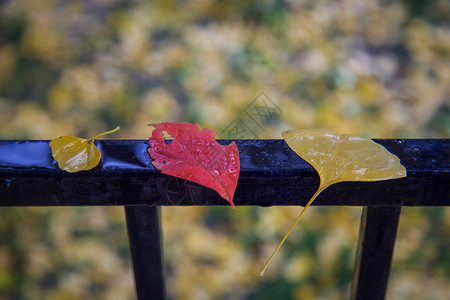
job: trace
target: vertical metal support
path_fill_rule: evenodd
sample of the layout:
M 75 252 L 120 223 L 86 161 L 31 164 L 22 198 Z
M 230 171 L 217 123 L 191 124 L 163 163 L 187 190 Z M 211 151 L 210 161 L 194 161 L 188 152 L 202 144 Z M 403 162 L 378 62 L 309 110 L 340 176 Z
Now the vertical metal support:
M 364 207 L 362 215 L 359 239 L 354 273 L 351 300 L 380 300 L 385 299 L 386 290 L 391 264 L 401 210 L 401 206 L 382 206 L 380 207 Z
M 165 288 L 161 244 L 162 243 L 159 216 L 159 208 L 147 206 L 126 206 L 125 209 L 127 229 L 133 264 L 136 288 L 138 299 L 165 299 Z

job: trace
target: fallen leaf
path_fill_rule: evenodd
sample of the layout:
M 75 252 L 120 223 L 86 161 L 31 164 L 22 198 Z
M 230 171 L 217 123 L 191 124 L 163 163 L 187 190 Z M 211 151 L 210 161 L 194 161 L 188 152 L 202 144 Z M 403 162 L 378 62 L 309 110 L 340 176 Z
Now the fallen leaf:
M 225 146 L 218 144 L 214 137 L 216 132 L 208 128 L 200 129 L 199 124 L 183 123 L 161 123 L 157 124 L 150 124 L 155 127 L 149 140 L 150 149 L 148 151 L 153 160 L 152 164 L 164 174 L 170 175 L 197 183 L 215 190 L 226 200 L 234 207 L 233 198 L 237 184 L 240 168 L 239 152 L 235 142 Z M 173 139 L 171 143 L 166 143 L 163 132 L 167 132 Z
M 390 153 L 382 146 L 369 139 L 364 139 L 356 136 L 348 135 L 337 135 L 330 130 L 322 129 L 303 129 L 301 130 L 291 130 L 283 132 L 282 136 L 293 151 L 314 167 L 319 174 L 320 180 L 320 184 L 318 189 L 308 202 L 263 268 L 260 275 L 264 275 L 266 268 L 289 234 L 297 223 L 304 212 L 318 195 L 329 186 L 335 183 L 346 181 L 375 181 L 401 178 L 406 176 L 406 169 L 401 165 L 398 157 Z
M 85 170 L 89 170 L 97 166 L 101 158 L 101 154 L 97 147 L 95 146 L 94 141 L 101 136 L 118 131 L 121 127 L 116 127 L 115 129 L 100 134 L 90 139 L 84 139 L 72 136 L 61 136 L 52 140 L 49 145 L 52 149 L 52 154 L 54 158 L 58 163 L 59 168 L 71 173 Z

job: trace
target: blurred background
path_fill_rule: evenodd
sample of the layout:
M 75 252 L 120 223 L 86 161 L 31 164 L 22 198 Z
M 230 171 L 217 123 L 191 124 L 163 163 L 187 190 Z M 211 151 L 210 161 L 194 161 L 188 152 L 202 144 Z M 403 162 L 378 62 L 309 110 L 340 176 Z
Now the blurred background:
M 74 135 L 87 138 L 120 125 L 122 129 L 109 138 L 148 139 L 150 132 L 149 123 L 172 121 L 192 122 L 222 132 L 239 117 L 244 123 L 248 107 L 257 101 L 263 91 L 275 113 L 275 118 L 249 135 L 236 137 L 281 138 L 280 131 L 293 128 L 326 127 L 340 133 L 352 133 L 371 138 L 407 137 L 412 138 L 450 137 L 450 2 L 445 0 L 424 1 L 408 0 L 386 1 L 331 0 L 309 1 L 272 0 L 256 1 L 219 0 L 175 1 L 100 0 L 81 1 L 66 0 L 2 0 L 0 4 L 0 139 L 51 139 L 60 135 Z M 259 270 L 300 211 L 299 207 L 238 207 L 223 207 L 162 208 L 168 295 L 173 299 L 348 299 L 359 227 L 360 207 L 311 207 L 291 235 L 263 278 L 258 277 Z M 0 299 L 136 299 L 123 211 L 122 207 L 100 208 L 1 208 L 0 213 Z M 448 299 L 450 290 L 450 210 L 438 208 L 404 208 L 402 214 L 387 299 Z

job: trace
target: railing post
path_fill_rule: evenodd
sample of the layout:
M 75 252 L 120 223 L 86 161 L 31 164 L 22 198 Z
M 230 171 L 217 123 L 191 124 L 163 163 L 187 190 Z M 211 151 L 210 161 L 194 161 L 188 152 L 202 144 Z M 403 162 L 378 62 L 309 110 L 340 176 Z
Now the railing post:
M 162 244 L 159 216 L 159 208 L 155 206 L 125 206 L 126 221 L 134 271 L 135 281 L 138 299 L 165 299 L 165 289 L 161 242 Z
M 363 208 L 358 246 L 355 265 L 351 299 L 354 300 L 380 300 L 385 299 L 385 296 L 394 248 L 399 220 L 401 210 L 401 206 L 395 206 L 367 207 Z

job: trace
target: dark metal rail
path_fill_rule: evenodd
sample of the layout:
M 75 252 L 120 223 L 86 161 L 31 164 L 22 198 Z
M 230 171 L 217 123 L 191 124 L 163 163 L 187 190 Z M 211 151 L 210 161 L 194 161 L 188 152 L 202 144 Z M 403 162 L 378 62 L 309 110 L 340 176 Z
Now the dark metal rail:
M 126 206 L 125 210 L 127 227 L 135 277 L 135 282 L 138 299 L 165 299 L 165 290 L 163 260 L 161 233 L 159 218 L 159 208 L 148 206 Z
M 120 205 L 125 207 L 130 244 L 139 299 L 164 299 L 165 295 L 160 230 L 157 206 L 206 205 L 230 205 L 214 191 L 196 184 L 164 175 L 153 167 L 147 151 L 147 141 L 124 140 L 106 140 L 95 142 L 102 152 L 101 165 L 90 171 L 70 174 L 59 169 L 52 157 L 48 141 L 0 141 L 0 206 L 51 206 Z M 401 206 L 450 206 L 450 139 L 411 140 L 375 140 L 400 158 L 401 162 L 407 169 L 407 178 L 369 183 L 353 182 L 338 183 L 330 187 L 315 200 L 312 205 L 364 206 L 352 294 L 352 299 L 384 299 L 395 241 Z M 318 187 L 319 179 L 315 170 L 288 148 L 284 140 L 237 140 L 241 161 L 241 173 L 234 200 L 236 205 L 257 205 L 261 206 L 284 205 L 305 205 Z M 225 145 L 230 141 L 219 141 Z

